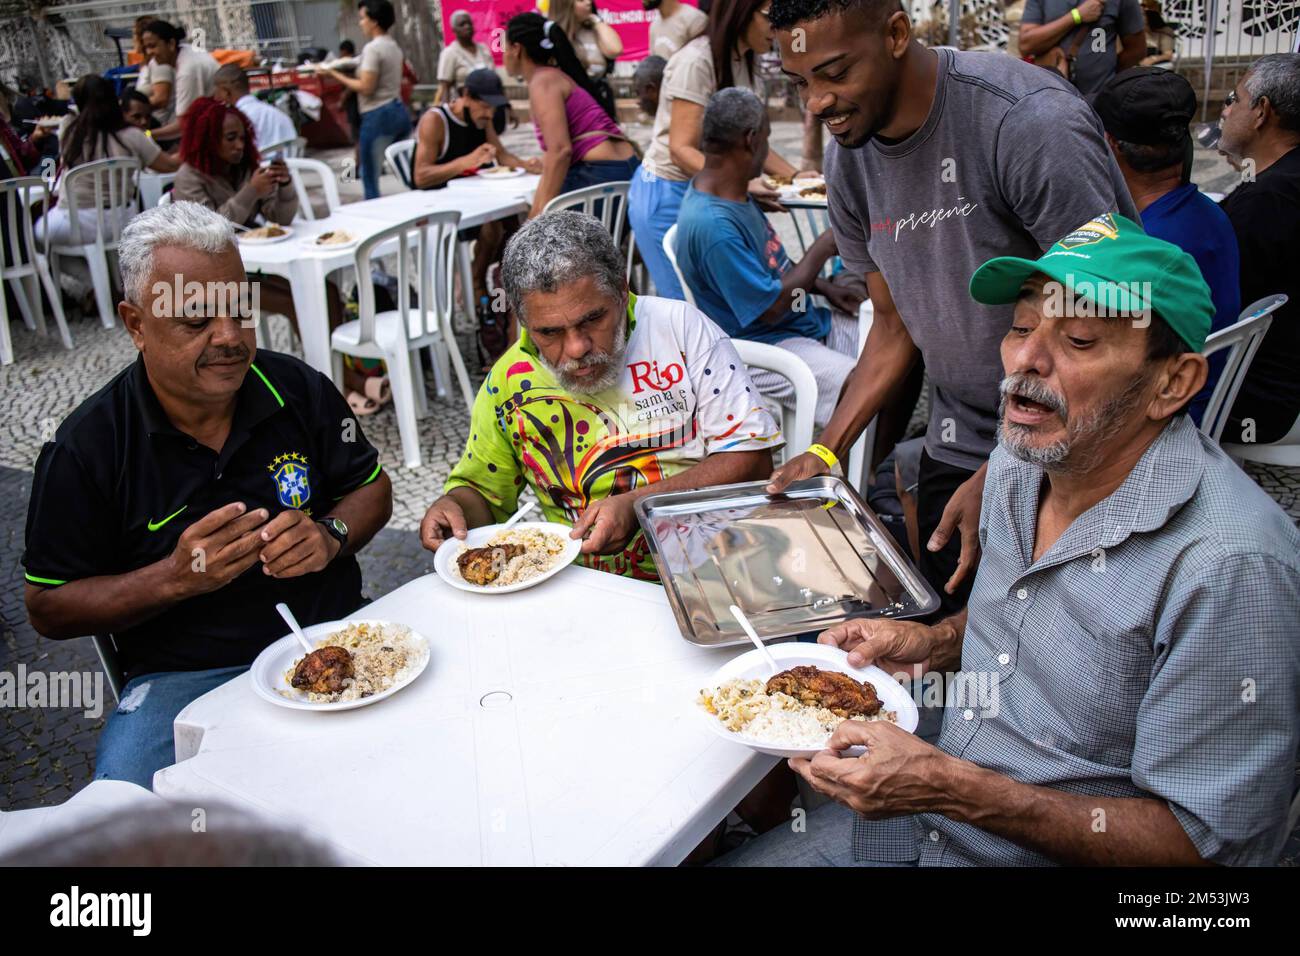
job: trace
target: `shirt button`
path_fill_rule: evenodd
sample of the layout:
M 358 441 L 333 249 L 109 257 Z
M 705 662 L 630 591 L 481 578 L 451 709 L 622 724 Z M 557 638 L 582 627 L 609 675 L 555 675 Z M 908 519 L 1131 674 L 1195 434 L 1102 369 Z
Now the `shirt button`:
M 1005 653 L 999 654 L 998 660 L 1001 665 L 1005 665 L 1009 664 L 1010 658 L 1009 654 Z
M 1024 600 L 1027 598 L 1028 594 L 1027 590 L 1021 587 L 1016 593 L 1016 597 L 1020 600 Z
M 963 719 L 968 721 L 974 718 L 974 712 L 970 709 L 966 709 L 963 713 Z
M 938 842 L 940 836 L 937 830 L 931 830 L 929 833 L 929 839 L 933 842 Z

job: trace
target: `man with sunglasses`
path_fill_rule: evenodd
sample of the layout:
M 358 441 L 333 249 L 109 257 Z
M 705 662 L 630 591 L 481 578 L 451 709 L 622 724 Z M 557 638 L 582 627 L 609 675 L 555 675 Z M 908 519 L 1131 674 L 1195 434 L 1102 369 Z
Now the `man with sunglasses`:
M 1275 442 L 1292 430 L 1300 416 L 1300 379 L 1294 371 L 1300 366 L 1300 261 L 1300 53 L 1278 53 L 1259 58 L 1225 100 L 1222 114 L 1220 147 L 1241 169 L 1242 181 L 1220 205 L 1234 226 L 1240 250 L 1241 303 L 1245 306 L 1271 293 L 1287 293 L 1289 302 L 1274 313 L 1273 322 L 1252 363 L 1223 434 L 1224 442 Z

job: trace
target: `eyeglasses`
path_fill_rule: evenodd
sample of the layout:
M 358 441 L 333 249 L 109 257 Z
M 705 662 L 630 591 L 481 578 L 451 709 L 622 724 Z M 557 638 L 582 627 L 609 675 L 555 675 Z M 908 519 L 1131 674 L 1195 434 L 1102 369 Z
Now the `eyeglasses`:
M 1232 89 L 1226 96 L 1223 104 L 1225 108 L 1230 107 L 1239 101 L 1239 98 L 1236 89 Z

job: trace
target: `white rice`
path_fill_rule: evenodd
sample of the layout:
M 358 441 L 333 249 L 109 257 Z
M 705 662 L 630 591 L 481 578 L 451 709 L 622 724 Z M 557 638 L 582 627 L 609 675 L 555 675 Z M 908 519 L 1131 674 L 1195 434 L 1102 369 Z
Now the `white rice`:
M 351 653 L 355 676 L 345 679 L 343 690 L 334 694 L 322 694 L 291 688 L 279 691 L 288 698 L 304 698 L 313 703 L 335 703 L 359 700 L 385 691 L 404 681 L 424 662 L 428 649 L 410 633 L 410 629 L 402 625 L 363 622 L 354 624 L 317 641 L 314 647 L 341 646 Z M 286 683 L 291 684 L 294 671 L 302 658 L 297 658 L 285 674 Z
M 784 693 L 766 694 L 764 681 L 732 679 L 717 688 L 700 690 L 698 703 L 733 733 L 766 745 L 788 750 L 815 750 L 824 749 L 834 729 L 846 719 L 825 708 L 807 705 Z M 866 722 L 878 720 L 896 721 L 896 712 L 882 710 L 872 717 L 856 716 L 847 719 Z
M 556 534 L 526 527 L 521 529 L 514 528 L 496 533 L 483 547 L 494 547 L 506 544 L 514 544 L 524 547 L 524 553 L 508 560 L 497 578 L 485 587 L 501 587 L 522 582 L 550 571 L 562 560 L 566 545 L 565 541 Z M 459 575 L 459 563 L 453 560 L 452 566 Z

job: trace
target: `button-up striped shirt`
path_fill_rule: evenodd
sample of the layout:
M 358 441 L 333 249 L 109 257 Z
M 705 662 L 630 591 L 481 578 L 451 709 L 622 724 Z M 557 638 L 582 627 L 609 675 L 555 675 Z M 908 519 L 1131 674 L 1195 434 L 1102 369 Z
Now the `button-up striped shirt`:
M 995 707 L 949 694 L 939 748 L 1023 783 L 1102 798 L 1153 798 L 1165 801 L 1203 858 L 1226 864 L 1272 864 L 1282 848 L 1300 738 L 1300 533 L 1275 503 L 1183 414 L 1159 435 L 1118 490 L 1076 519 L 1042 557 L 1032 558 L 1043 471 L 997 448 L 990 460 L 979 529 L 983 555 L 971 596 L 962 654 L 962 676 L 996 683 Z M 855 820 L 854 853 L 859 860 L 917 860 L 923 865 L 1043 865 L 1049 857 L 974 826 L 931 813 L 882 821 Z M 1104 816 L 1092 813 L 1085 825 L 1104 827 Z

